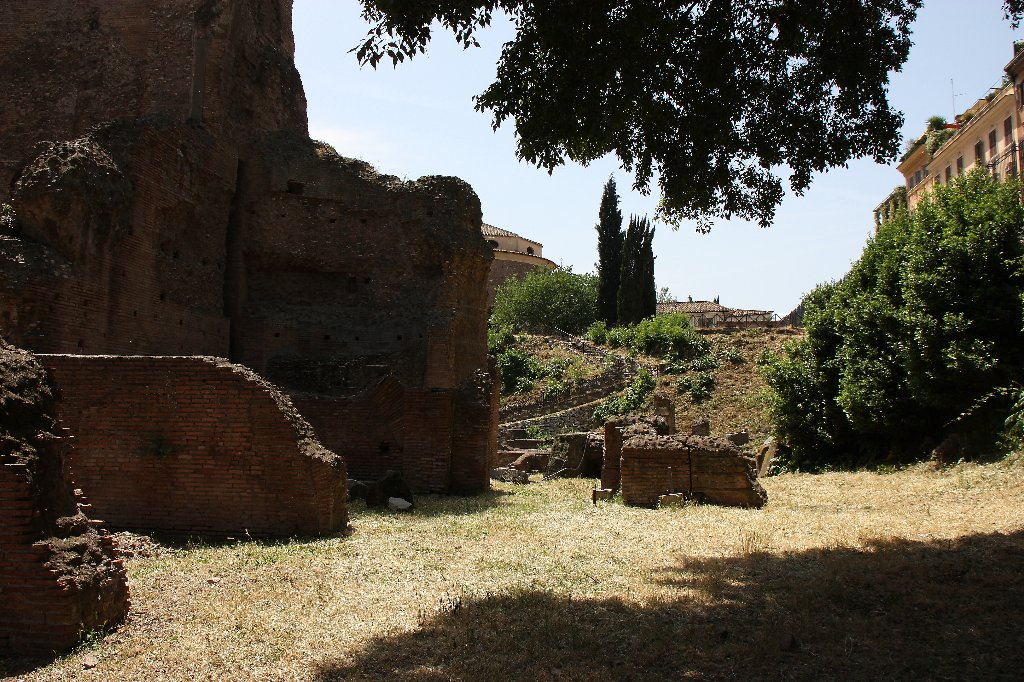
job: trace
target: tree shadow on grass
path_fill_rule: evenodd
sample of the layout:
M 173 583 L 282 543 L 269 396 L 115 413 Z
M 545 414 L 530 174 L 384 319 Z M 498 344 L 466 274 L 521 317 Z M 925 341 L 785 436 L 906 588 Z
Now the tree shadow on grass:
M 669 591 L 670 597 L 640 605 L 615 599 L 579 600 L 554 592 L 527 591 L 478 599 L 447 600 L 413 632 L 378 638 L 351 658 L 322 661 L 314 678 L 320 682 L 348 679 L 399 679 L 416 682 L 462 679 L 676 680 L 681 679 L 794 680 L 906 680 L 910 679 L 1015 680 L 1024 676 L 1024 653 L 1021 648 L 1024 607 L 1024 532 L 970 536 L 953 541 L 879 541 L 865 548 L 834 548 L 782 554 L 757 553 L 718 559 L 685 559 L 655 575 L 654 580 Z

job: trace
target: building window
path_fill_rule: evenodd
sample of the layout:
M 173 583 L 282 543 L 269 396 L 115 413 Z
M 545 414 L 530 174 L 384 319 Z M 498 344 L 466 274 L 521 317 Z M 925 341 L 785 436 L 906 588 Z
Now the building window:
M 921 170 L 919 170 L 915 172 L 914 178 L 914 182 L 915 186 L 921 182 L 922 176 Z
M 979 164 L 983 163 L 984 159 L 984 145 L 982 141 L 978 141 L 975 146 L 975 163 Z
M 1008 147 L 1013 141 L 1013 131 L 1012 118 L 1008 116 L 1004 121 L 1004 142 Z
M 534 251 L 533 247 L 527 247 L 527 254 L 532 256 L 533 254 L 534 256 Z
M 947 184 L 951 181 L 952 175 L 952 169 L 950 165 L 947 165 L 944 172 L 945 176 L 945 180 Z
M 956 162 L 956 172 L 958 176 L 962 174 L 964 166 L 963 157 L 959 156 Z
M 989 157 L 992 161 L 996 158 L 998 150 L 997 133 L 994 128 L 989 134 L 988 138 L 989 148 Z

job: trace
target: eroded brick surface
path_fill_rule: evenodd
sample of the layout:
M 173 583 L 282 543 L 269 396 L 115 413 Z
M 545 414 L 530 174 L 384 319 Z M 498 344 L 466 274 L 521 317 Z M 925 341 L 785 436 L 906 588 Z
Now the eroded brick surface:
M 325 445 L 345 457 L 354 473 L 368 477 L 396 467 L 418 491 L 474 491 L 488 487 L 486 459 L 493 455 L 496 387 L 486 356 L 486 284 L 492 253 L 482 237 L 480 202 L 469 186 L 456 178 L 428 177 L 407 183 L 308 139 L 304 94 L 294 65 L 290 0 L 50 0 L 43 2 L 13 0 L 0 4 L 0 199 L 11 201 L 19 223 L 14 234 L 0 235 L 0 326 L 12 342 L 36 352 L 67 354 L 217 355 L 247 365 L 279 385 L 309 417 Z
M 667 435 L 667 429 L 655 423 L 660 417 L 633 419 L 620 418 L 607 422 L 605 428 L 605 455 L 602 483 L 603 489 L 620 487 L 623 503 L 641 506 L 656 506 L 661 495 L 680 492 L 701 501 L 732 506 L 761 507 L 767 502 L 767 494 L 758 481 L 755 461 L 727 440 L 701 436 Z
M 50 370 L 60 396 L 57 407 L 60 419 L 76 436 L 70 464 L 74 485 L 83 490 L 95 514 L 110 528 L 153 530 L 185 534 L 275 536 L 330 534 L 347 527 L 344 461 L 319 443 L 311 428 L 282 393 L 247 369 L 213 357 L 185 357 L 42 355 L 38 358 Z
M 44 369 L 30 354 L 12 348 L 0 341 L 0 550 L 0 654 L 21 655 L 59 651 L 74 645 L 83 634 L 119 623 L 129 611 L 129 596 L 125 569 L 115 553 L 112 536 L 85 515 L 69 484 L 65 458 L 68 451 L 68 437 L 56 427 L 51 387 Z

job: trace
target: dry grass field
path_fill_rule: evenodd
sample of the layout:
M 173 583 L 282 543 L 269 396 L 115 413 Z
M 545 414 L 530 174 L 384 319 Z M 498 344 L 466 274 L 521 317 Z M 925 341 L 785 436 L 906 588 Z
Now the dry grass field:
M 652 511 L 589 501 L 590 480 L 563 480 L 518 487 L 499 484 L 487 495 L 469 498 L 423 497 L 412 515 L 354 509 L 351 536 L 280 544 L 242 540 L 213 544 L 158 545 L 134 538 L 138 555 L 128 561 L 133 597 L 132 618 L 119 629 L 53 661 L 0 661 L 0 674 L 23 680 L 406 680 L 797 680 L 1020 679 L 1024 674 L 1024 463 L 1020 459 L 985 465 L 964 464 L 938 473 L 923 465 L 893 473 L 788 474 L 764 481 L 772 500 L 763 511 L 697 506 Z

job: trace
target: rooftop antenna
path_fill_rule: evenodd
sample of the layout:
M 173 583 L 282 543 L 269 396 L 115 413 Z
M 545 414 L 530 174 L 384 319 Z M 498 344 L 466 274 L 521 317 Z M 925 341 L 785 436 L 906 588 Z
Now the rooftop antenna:
M 955 93 L 954 81 L 952 78 L 950 79 L 952 100 L 953 115 L 951 120 L 954 122 L 957 120 L 958 112 L 956 105 L 956 97 L 965 94 L 963 93 Z

